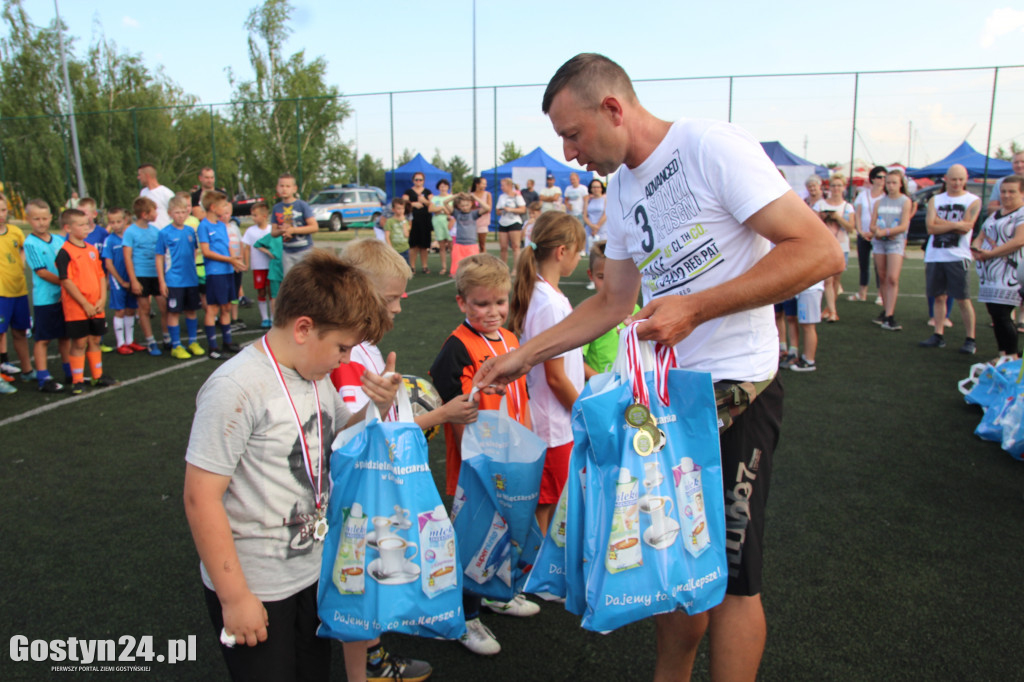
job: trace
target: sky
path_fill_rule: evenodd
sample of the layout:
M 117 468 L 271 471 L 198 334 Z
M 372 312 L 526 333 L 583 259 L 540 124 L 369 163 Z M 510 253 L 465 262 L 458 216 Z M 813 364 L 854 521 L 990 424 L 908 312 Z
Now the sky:
M 356 113 L 340 130 L 343 138 L 386 163 L 407 148 L 431 157 L 438 148 L 445 159 L 457 153 L 480 170 L 494 165 L 496 145 L 513 140 L 525 153 L 539 146 L 561 160 L 561 145 L 539 108 L 544 85 L 560 64 L 578 52 L 599 51 L 620 63 L 635 81 L 642 104 L 665 120 L 687 116 L 732 119 L 762 140 L 780 140 L 793 152 L 818 163 L 847 162 L 852 154 L 872 162 L 923 165 L 940 159 L 965 139 L 982 152 L 988 143 L 993 70 L 904 74 L 861 75 L 857 83 L 857 133 L 853 136 L 854 75 L 784 76 L 794 74 L 1017 66 L 1000 70 L 990 149 L 1024 141 L 1024 10 L 1003 1 L 905 3 L 880 2 L 834 3 L 649 1 L 635 4 L 597 0 L 576 4 L 518 0 L 514 2 L 476 1 L 477 143 L 473 142 L 473 0 L 448 0 L 442 8 L 405 0 L 366 2 L 293 0 L 292 34 L 282 50 L 286 56 L 303 49 L 308 60 L 321 55 L 328 63 L 327 81 L 348 96 Z M 80 55 L 99 32 L 111 38 L 122 51 L 137 53 L 204 104 L 229 102 L 232 96 L 228 70 L 241 80 L 252 78 L 244 22 L 256 0 L 221 0 L 215 3 L 180 0 L 172 4 L 116 0 L 59 0 L 60 12 Z M 33 24 L 48 25 L 55 17 L 54 0 L 23 0 Z M 441 93 L 408 92 L 430 89 L 459 89 Z

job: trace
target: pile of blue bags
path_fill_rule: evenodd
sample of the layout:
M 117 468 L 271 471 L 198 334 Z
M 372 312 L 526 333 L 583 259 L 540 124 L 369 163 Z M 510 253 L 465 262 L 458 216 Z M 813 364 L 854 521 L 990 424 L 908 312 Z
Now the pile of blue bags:
M 996 364 L 981 363 L 973 365 L 969 376 L 957 384 L 967 403 L 978 405 L 983 409 L 983 416 L 974 433 L 981 439 L 1000 443 L 1003 449 L 1017 460 L 1024 458 L 1024 390 L 1022 363 L 1020 359 L 1004 361 Z

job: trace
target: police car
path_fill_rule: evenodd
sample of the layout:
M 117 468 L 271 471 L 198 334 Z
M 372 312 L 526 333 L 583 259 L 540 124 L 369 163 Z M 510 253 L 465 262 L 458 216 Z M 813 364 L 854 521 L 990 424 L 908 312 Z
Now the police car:
M 332 231 L 339 231 L 357 223 L 369 223 L 373 215 L 381 212 L 383 192 L 375 187 L 350 185 L 330 185 L 316 193 L 308 202 L 313 210 L 313 215 L 320 227 L 326 227 Z

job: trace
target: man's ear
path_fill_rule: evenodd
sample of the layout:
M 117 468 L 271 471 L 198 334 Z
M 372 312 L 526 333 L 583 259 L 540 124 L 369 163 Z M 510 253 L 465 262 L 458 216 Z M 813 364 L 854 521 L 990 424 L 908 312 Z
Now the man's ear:
M 623 109 L 621 101 L 616 97 L 611 95 L 604 98 L 601 103 L 599 108 L 604 114 L 608 116 L 613 125 L 620 126 L 623 120 Z

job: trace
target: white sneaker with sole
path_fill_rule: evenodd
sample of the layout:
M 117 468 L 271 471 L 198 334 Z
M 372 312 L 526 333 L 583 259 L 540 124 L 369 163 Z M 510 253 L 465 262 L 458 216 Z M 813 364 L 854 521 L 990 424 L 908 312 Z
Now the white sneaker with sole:
M 466 622 L 467 633 L 460 637 L 459 641 L 469 650 L 479 655 L 491 656 L 500 653 L 501 649 L 500 645 L 490 630 L 481 622 L 479 618 L 474 618 Z
M 533 616 L 540 612 L 540 605 L 528 600 L 522 593 L 514 597 L 511 601 L 507 602 L 486 599 L 482 599 L 482 605 L 494 612 L 500 614 L 521 617 L 528 617 Z

